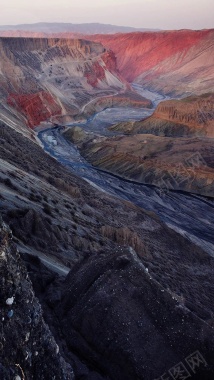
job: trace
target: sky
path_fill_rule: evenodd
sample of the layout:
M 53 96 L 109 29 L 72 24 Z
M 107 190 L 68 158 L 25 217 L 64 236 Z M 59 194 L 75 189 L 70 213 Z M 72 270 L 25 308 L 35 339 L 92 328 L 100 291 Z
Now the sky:
M 193 29 L 214 28 L 214 0 L 123 0 L 38 0 L 34 1 L 28 0 L 4 0 L 4 6 L 1 6 L 0 19 L 0 25 L 9 25 L 42 22 L 59 22 L 82 23 L 98 22 L 100 23 L 130 26 L 141 28 L 168 29 L 182 29 L 184 28 Z

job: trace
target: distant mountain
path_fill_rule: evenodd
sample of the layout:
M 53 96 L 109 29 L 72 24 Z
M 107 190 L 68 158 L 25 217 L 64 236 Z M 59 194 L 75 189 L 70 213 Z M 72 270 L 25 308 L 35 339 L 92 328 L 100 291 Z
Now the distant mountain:
M 99 34 L 124 33 L 128 32 L 141 31 L 152 30 L 152 29 L 128 27 L 124 26 L 118 26 L 109 24 L 91 23 L 78 24 L 66 23 L 46 23 L 43 22 L 39 23 L 31 24 L 9 25 L 0 25 L 0 31 L 24 31 L 40 33 L 58 33 L 69 32 L 87 34 Z

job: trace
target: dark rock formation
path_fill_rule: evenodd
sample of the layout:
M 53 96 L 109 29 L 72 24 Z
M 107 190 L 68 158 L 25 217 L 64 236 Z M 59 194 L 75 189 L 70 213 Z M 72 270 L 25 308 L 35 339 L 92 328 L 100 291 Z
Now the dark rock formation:
M 11 231 L 0 219 L 0 323 L 0 379 L 5 380 L 15 379 L 44 380 L 58 379 L 61 380 L 69 380 L 74 379 L 73 371 L 70 365 L 65 362 L 59 352 L 59 348 L 48 327 L 43 320 L 41 307 L 36 298 L 29 278 L 16 247 L 11 240 Z
M 214 352 L 214 334 L 211 327 L 191 312 L 184 304 L 182 298 L 176 298 L 160 285 L 152 276 L 139 259 L 136 253 L 132 249 L 111 251 L 88 257 L 75 266 L 68 276 L 63 287 L 62 298 L 56 310 L 61 324 L 62 333 L 68 345 L 69 349 L 81 356 L 90 367 L 95 368 L 106 378 L 117 380 L 135 380 L 139 379 L 152 380 L 166 373 L 170 376 L 168 371 L 181 362 L 186 366 L 193 379 L 212 379 L 214 374 L 213 358 Z M 198 351 L 202 359 L 191 369 L 185 359 Z
M 28 275 L 15 246 L 11 240 L 11 232 L 1 220 L 0 235 L 1 309 L 0 373 L 2 379 L 7 380 L 18 376 L 22 379 L 54 379 L 74 379 L 73 367 L 76 379 L 99 380 L 105 379 L 120 380 L 144 379 L 151 380 L 165 374 L 169 374 L 181 363 L 195 380 L 212 380 L 214 373 L 213 361 L 214 349 L 214 334 L 211 320 L 207 320 L 206 310 L 211 304 L 203 302 L 205 312 L 198 316 L 199 306 L 194 300 L 188 284 L 185 296 L 179 296 L 167 287 L 167 281 L 162 284 L 156 280 L 153 264 L 147 260 L 144 264 L 132 248 L 119 248 L 96 254 L 88 255 L 77 263 L 63 282 L 42 266 L 39 260 L 27 258 L 29 272 L 32 279 L 34 288 L 42 304 L 45 320 L 49 323 L 52 334 L 43 320 L 41 308 L 34 295 Z M 191 255 L 189 251 L 180 259 L 184 268 L 195 263 L 199 272 L 200 252 Z M 212 271 L 213 262 L 208 262 L 203 252 L 203 269 L 208 263 Z M 163 265 L 163 272 L 169 269 L 169 259 Z M 194 288 L 197 293 L 201 285 L 195 282 Z M 209 290 L 205 293 L 209 297 Z M 195 303 L 190 303 L 189 298 Z

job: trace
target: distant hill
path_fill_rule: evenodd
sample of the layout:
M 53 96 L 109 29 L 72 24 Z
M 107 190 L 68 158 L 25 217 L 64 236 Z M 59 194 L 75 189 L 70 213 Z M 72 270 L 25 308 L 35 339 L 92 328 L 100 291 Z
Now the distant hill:
M 69 32 L 85 34 L 99 34 L 124 33 L 128 32 L 141 31 L 151 30 L 153 29 L 139 28 L 130 27 L 122 26 L 118 26 L 109 24 L 91 23 L 78 24 L 66 23 L 45 23 L 41 22 L 41 23 L 30 24 L 10 25 L 0 25 L 0 31 L 24 31 L 40 33 L 58 33 Z

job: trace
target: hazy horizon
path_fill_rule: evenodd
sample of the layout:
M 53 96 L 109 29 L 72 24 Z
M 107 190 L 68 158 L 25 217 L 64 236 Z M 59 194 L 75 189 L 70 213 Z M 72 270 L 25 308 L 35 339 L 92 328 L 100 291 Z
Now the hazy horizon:
M 60 3 L 56 0 L 46 0 L 46 3 L 42 0 L 38 0 L 31 5 L 28 0 L 7 0 L 6 6 L 1 10 L 0 19 L 0 25 L 6 25 L 29 24 L 43 22 L 57 22 L 78 24 L 87 23 L 96 23 L 109 24 L 121 26 L 128 26 L 138 28 L 165 29 L 208 29 L 214 27 L 213 16 L 213 0 L 207 0 L 196 4 L 195 0 L 183 0 L 177 1 L 173 0 L 170 2 L 167 0 L 134 0 L 133 4 L 130 0 L 104 0 L 101 2 L 97 0 L 91 0 L 90 3 L 86 0 L 79 0 L 78 3 L 67 0 L 61 0 Z

